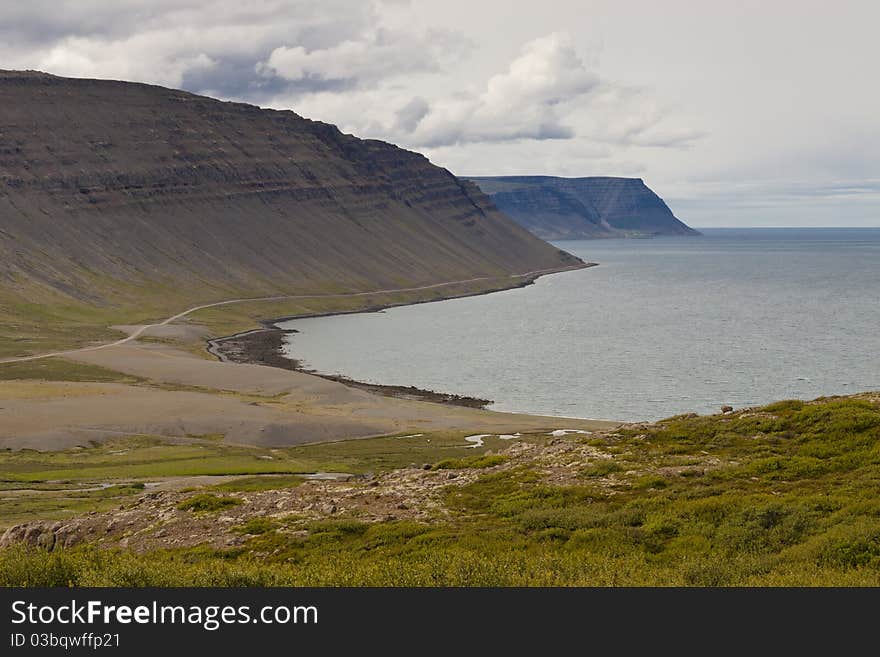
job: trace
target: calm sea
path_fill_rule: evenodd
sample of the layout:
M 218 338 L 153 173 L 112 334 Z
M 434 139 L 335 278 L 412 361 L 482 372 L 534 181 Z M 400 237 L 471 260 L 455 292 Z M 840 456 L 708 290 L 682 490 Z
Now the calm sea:
M 725 403 L 739 407 L 788 398 L 807 398 L 880 389 L 880 228 L 876 229 L 704 229 L 705 237 L 559 242 L 560 247 L 601 266 L 543 277 L 531 287 L 476 297 L 399 308 L 377 313 L 297 320 L 284 324 L 301 332 L 291 335 L 287 350 L 317 370 L 377 383 L 409 385 L 494 399 L 493 409 L 565 416 L 647 421 L 685 412 L 715 412 Z

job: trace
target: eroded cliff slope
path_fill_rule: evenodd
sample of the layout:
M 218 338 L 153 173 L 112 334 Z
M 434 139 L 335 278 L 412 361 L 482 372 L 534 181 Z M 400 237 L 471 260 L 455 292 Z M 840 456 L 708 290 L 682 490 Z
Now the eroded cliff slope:
M 425 157 L 381 141 L 363 140 L 342 133 L 334 126 L 303 118 L 290 111 L 273 111 L 149 85 L 113 81 L 62 78 L 35 72 L 0 71 L 0 333 L 14 334 L 16 323 L 8 318 L 33 301 L 104 307 L 125 303 L 140 295 L 172 301 L 177 297 L 209 301 L 220 298 L 306 291 L 343 291 L 420 285 L 483 276 L 498 276 L 577 264 L 581 261 L 537 239 L 501 213 L 477 187 L 430 163 Z
M 661 235 L 695 235 L 700 234 L 675 217 L 664 201 L 646 185 L 642 179 L 610 177 L 565 178 L 545 176 L 473 177 L 472 179 L 500 209 L 536 235 L 544 239 L 585 239 L 607 237 L 637 237 Z

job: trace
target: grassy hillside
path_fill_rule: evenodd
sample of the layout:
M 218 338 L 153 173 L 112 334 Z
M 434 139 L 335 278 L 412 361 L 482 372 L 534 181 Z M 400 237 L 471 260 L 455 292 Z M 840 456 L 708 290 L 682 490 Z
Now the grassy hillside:
M 356 471 L 386 472 L 373 479 L 313 491 L 317 501 L 335 500 L 333 511 L 286 513 L 278 500 L 309 499 L 311 482 L 286 491 L 234 492 L 236 487 L 176 493 L 158 503 L 174 518 L 162 527 L 173 536 L 175 523 L 229 526 L 230 547 L 198 546 L 133 552 L 119 548 L 119 535 L 51 551 L 15 545 L 0 551 L 0 583 L 11 585 L 273 585 L 880 585 L 880 394 L 809 401 L 787 401 L 719 416 L 680 416 L 651 425 L 632 425 L 610 433 L 527 436 L 511 443 L 491 436 L 482 449 L 463 450 L 460 435 L 393 438 L 293 448 L 284 457 Z M 3 468 L 18 481 L 38 482 L 48 478 L 77 476 L 72 457 L 34 455 L 7 457 Z M 194 495 L 212 496 L 189 504 L 203 510 L 181 510 Z M 63 473 L 49 458 L 69 460 Z M 215 506 L 211 498 L 236 498 Z

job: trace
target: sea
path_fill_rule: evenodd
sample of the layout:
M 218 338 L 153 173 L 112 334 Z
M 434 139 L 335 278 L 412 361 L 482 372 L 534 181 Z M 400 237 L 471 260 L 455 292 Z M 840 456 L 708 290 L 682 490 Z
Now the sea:
M 289 335 L 285 350 L 318 371 L 374 383 L 403 385 L 493 399 L 492 410 L 624 421 L 656 420 L 678 414 L 718 412 L 721 406 L 748 407 L 783 399 L 803 399 L 880 390 L 880 228 L 701 229 L 704 236 L 557 242 L 557 246 L 599 266 L 541 277 L 529 287 L 480 296 L 395 308 L 380 312 L 292 320 L 281 325 L 299 331 Z

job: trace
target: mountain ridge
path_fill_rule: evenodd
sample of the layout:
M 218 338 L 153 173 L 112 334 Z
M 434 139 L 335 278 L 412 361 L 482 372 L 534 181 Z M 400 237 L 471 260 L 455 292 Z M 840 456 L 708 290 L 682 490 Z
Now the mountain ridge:
M 163 313 L 188 301 L 211 301 L 234 297 L 406 287 L 484 276 L 504 277 L 526 271 L 580 266 L 582 261 L 534 237 L 499 211 L 477 187 L 430 163 L 424 156 L 378 140 L 364 140 L 342 133 L 336 126 L 304 118 L 291 111 L 270 110 L 140 83 L 60 77 L 37 72 L 0 70 L 0 339 L 15 340 L 24 307 L 39 299 L 44 307 L 74 305 L 80 315 L 95 308 L 111 311 L 145 298 Z
M 502 176 L 498 177 L 469 177 L 495 204 L 499 209 L 536 235 L 544 239 L 585 239 L 619 237 L 638 237 L 668 235 L 699 235 L 699 232 L 687 226 L 675 216 L 664 201 L 644 183 L 643 179 L 602 176 L 571 178 L 551 176 Z

